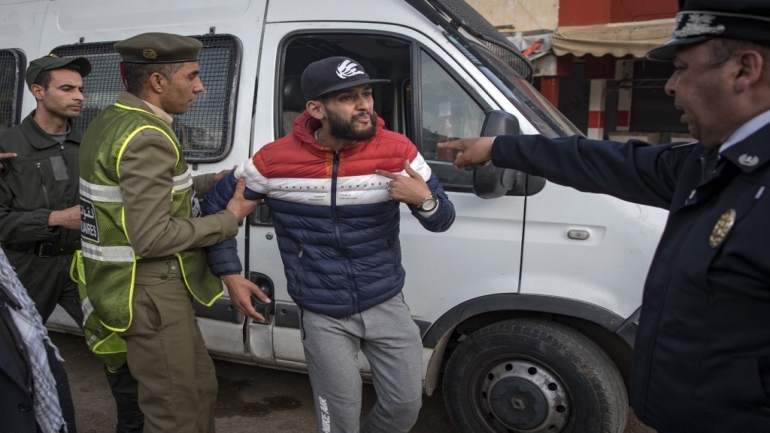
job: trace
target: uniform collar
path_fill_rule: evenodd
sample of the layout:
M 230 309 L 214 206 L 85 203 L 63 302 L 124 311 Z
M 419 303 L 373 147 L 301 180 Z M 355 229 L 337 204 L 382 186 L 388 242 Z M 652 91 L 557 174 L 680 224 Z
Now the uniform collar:
M 739 142 L 744 140 L 757 131 L 766 125 L 770 124 L 770 110 L 758 115 L 742 125 L 732 133 L 725 143 L 722 144 L 719 149 L 720 153 L 725 151 L 730 147 Z
M 155 115 L 159 117 L 163 120 L 169 124 L 172 124 L 173 120 L 172 116 L 163 110 L 161 108 L 154 105 L 145 100 L 142 100 L 152 111 Z
M 35 109 L 22 121 L 21 125 L 22 131 L 30 145 L 36 149 L 46 149 L 59 144 L 34 121 Z M 68 120 L 70 132 L 66 141 L 72 142 L 80 144 L 82 133 L 76 129 L 72 127 L 72 121 Z
M 767 142 L 770 137 L 770 119 L 749 135 L 725 148 L 720 149 L 721 156 L 730 161 L 744 173 L 749 173 L 770 162 L 770 147 Z M 768 113 L 764 113 L 762 116 Z
M 167 112 L 149 103 L 126 91 L 122 91 L 115 100 L 119 103 L 133 108 L 137 108 L 150 113 L 160 118 L 169 124 L 172 124 L 173 118 Z

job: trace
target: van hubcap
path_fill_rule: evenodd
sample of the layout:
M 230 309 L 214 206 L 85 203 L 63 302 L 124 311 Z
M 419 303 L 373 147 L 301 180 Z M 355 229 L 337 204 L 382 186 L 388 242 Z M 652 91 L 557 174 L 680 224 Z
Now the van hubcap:
M 560 432 L 566 425 L 569 418 L 570 406 L 566 388 L 556 375 L 541 365 L 525 360 L 507 360 L 496 364 L 488 371 L 483 383 L 481 391 L 483 406 L 491 416 L 508 429 L 524 433 L 551 433 Z

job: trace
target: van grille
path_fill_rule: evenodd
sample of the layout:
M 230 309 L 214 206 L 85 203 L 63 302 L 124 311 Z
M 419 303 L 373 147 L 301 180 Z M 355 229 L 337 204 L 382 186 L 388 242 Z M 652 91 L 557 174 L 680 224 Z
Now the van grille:
M 0 50 L 0 131 L 3 131 L 19 123 L 20 117 L 20 102 L 23 89 L 23 74 L 26 61 L 22 53 L 16 50 Z
M 203 48 L 200 56 L 201 76 L 205 89 L 186 114 L 174 116 L 172 126 L 183 148 L 185 157 L 188 162 L 208 162 L 222 159 L 229 151 L 232 144 L 233 126 L 241 53 L 240 43 L 235 37 L 228 35 L 205 35 L 194 37 L 202 42 Z M 81 117 L 73 120 L 75 127 L 83 132 L 98 113 L 109 105 L 114 103 L 117 95 L 124 89 L 121 79 L 119 69 L 120 56 L 113 50 L 113 42 L 87 43 L 57 47 L 53 52 L 60 57 L 86 57 L 91 62 L 92 71 L 84 80 L 85 99 Z

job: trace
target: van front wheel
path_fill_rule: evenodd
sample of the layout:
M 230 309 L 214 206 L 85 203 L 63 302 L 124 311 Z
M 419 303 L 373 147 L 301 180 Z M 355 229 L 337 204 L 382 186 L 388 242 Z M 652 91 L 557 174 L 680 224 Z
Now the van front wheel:
M 572 328 L 548 321 L 527 319 L 499 322 L 476 331 L 463 341 L 450 357 L 444 373 L 443 388 L 445 402 L 451 419 L 461 433 L 622 433 L 626 425 L 628 413 L 628 401 L 622 377 L 611 360 L 593 341 Z

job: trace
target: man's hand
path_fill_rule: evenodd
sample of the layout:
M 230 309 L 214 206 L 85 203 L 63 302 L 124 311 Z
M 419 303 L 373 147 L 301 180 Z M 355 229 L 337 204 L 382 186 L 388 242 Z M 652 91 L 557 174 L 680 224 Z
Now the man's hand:
M 237 221 L 241 221 L 245 217 L 254 210 L 261 200 L 248 200 L 243 197 L 246 183 L 244 179 L 238 179 L 235 192 L 232 198 L 227 204 L 226 209 L 231 211 L 235 216 Z
M 232 304 L 236 310 L 245 316 L 250 317 L 260 322 L 266 321 L 263 316 L 256 312 L 251 303 L 250 295 L 253 293 L 261 302 L 266 303 L 272 302 L 257 285 L 242 276 L 237 274 L 225 275 L 220 277 L 227 287 L 230 299 Z
M 408 160 L 404 161 L 404 169 L 410 177 L 395 174 L 384 170 L 375 170 L 376 174 L 389 178 L 391 181 L 388 188 L 390 195 L 393 200 L 417 206 L 421 204 L 423 200 L 432 195 L 432 193 L 424 179 L 415 171 L 411 167 Z
M 8 159 L 16 157 L 18 155 L 15 153 L 0 153 L 0 160 Z M 2 163 L 0 163 L 0 169 L 4 168 L 3 167 Z
M 80 205 L 76 205 L 66 209 L 58 211 L 53 211 L 49 214 L 48 223 L 49 228 L 59 226 L 67 229 L 80 230 L 80 222 L 81 218 L 80 209 Z
M 467 168 L 477 164 L 485 166 L 489 164 L 491 159 L 491 150 L 495 137 L 480 137 L 476 138 L 466 138 L 437 144 L 438 149 L 446 149 L 458 151 L 453 164 L 460 169 Z
M 236 167 L 237 169 L 237 165 L 233 166 L 233 169 L 226 169 L 219 172 L 215 174 L 213 178 L 214 182 L 216 182 L 220 180 L 231 173 Z

